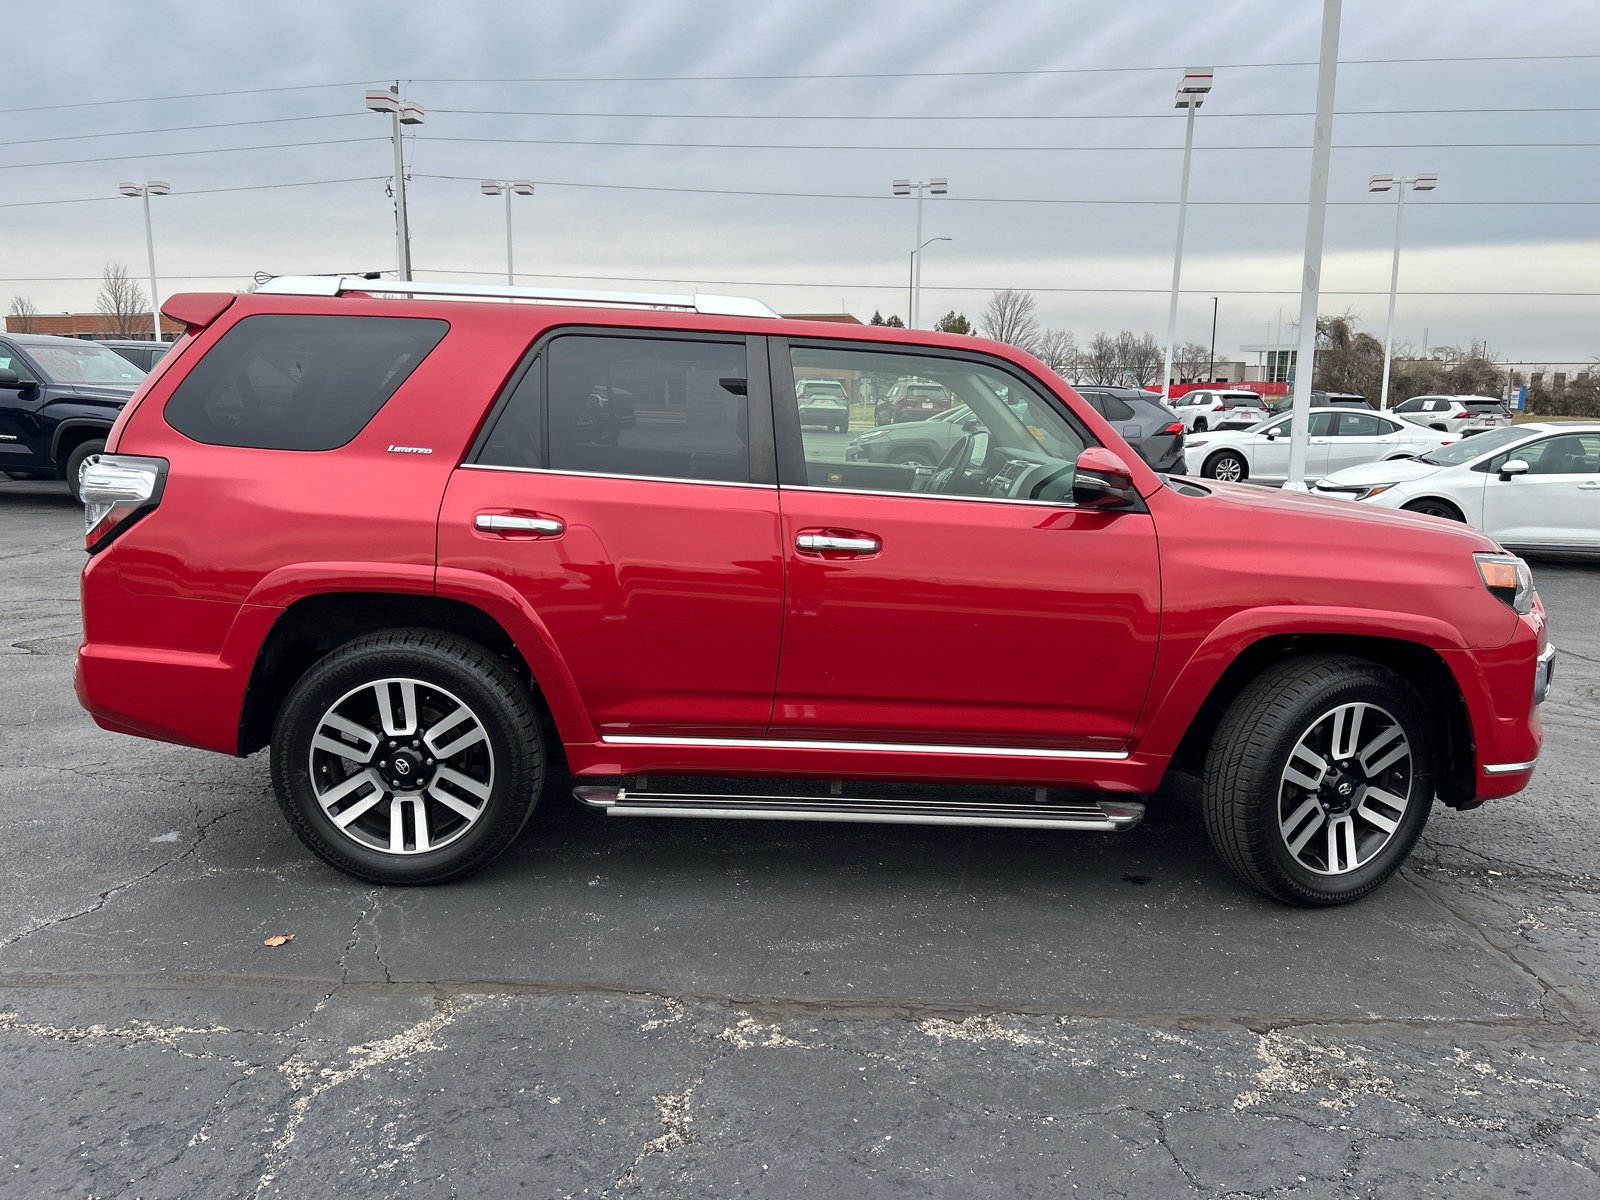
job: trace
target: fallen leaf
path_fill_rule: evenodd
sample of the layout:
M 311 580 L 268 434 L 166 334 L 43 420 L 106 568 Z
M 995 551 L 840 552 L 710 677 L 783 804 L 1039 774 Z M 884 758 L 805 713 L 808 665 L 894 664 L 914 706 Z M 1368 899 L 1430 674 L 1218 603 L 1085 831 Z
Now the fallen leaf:
M 295 935 L 290 934 L 288 935 L 280 935 L 267 938 L 263 944 L 269 947 L 274 947 L 281 946 L 293 940 Z

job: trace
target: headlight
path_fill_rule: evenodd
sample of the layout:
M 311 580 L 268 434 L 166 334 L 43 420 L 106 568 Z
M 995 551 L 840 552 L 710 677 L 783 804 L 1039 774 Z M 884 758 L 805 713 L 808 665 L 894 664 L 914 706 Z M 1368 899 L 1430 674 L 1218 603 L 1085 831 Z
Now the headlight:
M 876 430 L 863 433 L 855 441 L 862 442 L 879 438 L 887 435 L 888 430 Z
M 1513 555 L 1506 554 L 1478 553 L 1475 558 L 1480 576 L 1486 588 L 1520 615 L 1525 615 L 1531 611 L 1534 594 L 1534 588 L 1530 570 L 1523 560 Z
M 1378 485 L 1367 490 L 1358 498 L 1364 500 L 1370 499 L 1392 488 L 1396 484 L 1385 484 L 1383 485 Z
M 1208 444 L 1208 439 L 1202 438 L 1187 438 L 1185 444 L 1187 448 L 1199 447 Z

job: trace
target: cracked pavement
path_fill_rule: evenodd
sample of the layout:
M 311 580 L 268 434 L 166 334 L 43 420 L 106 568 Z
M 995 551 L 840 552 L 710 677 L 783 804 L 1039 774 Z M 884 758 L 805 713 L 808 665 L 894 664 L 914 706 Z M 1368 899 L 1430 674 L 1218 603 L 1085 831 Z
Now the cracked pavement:
M 1342 1197 L 1600 1194 L 1600 819 L 1595 815 L 1600 717 L 1599 565 L 1534 564 L 1560 653 L 1541 769 L 1525 794 L 1463 815 L 1439 808 L 1403 876 L 1360 905 L 1315 913 L 1274 906 L 1238 885 L 1206 847 L 1192 782 L 1173 777 L 1130 835 L 613 820 L 579 809 L 558 778 L 513 850 L 478 878 L 440 889 L 375 889 L 324 869 L 285 830 L 260 755 L 241 761 L 101 732 L 71 693 L 81 515 L 58 485 L 0 483 L 0 787 L 14 832 L 0 850 L 0 1049 L 11 1100 L 0 1106 L 0 1196 L 788 1196 L 793 1195 Z

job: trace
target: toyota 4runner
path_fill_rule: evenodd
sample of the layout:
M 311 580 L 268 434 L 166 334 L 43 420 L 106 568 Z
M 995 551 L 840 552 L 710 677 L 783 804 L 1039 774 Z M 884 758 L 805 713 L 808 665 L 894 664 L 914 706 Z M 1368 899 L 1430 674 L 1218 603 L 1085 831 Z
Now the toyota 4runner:
M 1286 903 L 1333 904 L 1366 895 L 1398 869 L 1437 800 L 1461 810 L 1522 790 L 1534 770 L 1552 653 L 1527 567 L 1481 534 L 1452 522 L 1299 495 L 1156 475 L 1067 384 L 1023 351 L 971 337 L 782 320 L 761 303 L 731 297 L 625 295 L 313 277 L 274 279 L 253 295 L 176 295 L 162 311 L 188 328 L 125 409 L 82 482 L 87 524 L 77 695 L 102 728 L 243 756 L 265 747 L 282 812 L 308 848 L 344 873 L 383 883 L 438 883 L 482 867 L 521 830 L 559 753 L 580 801 L 619 818 L 697 816 L 1118 831 L 1132 826 L 1168 769 L 1199 774 L 1211 844 L 1242 879 Z M 971 411 L 936 463 L 847 460 L 843 438 L 799 422 L 795 379 L 869 380 L 875 394 L 934 386 Z

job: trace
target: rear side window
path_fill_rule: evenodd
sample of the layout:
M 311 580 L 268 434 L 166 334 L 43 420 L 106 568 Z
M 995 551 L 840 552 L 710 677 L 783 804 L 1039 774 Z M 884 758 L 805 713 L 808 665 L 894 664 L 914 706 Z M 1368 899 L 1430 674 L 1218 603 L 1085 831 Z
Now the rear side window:
M 182 381 L 165 407 L 167 423 L 194 440 L 215 445 L 290 450 L 329 450 L 345 445 L 359 433 L 445 335 L 449 323 L 437 319 L 262 314 L 244 318 L 231 328 Z
M 1109 394 L 1102 394 L 1100 404 L 1095 405 L 1109 421 L 1124 421 L 1134 419 L 1135 413 L 1132 407 L 1122 400 Z
M 746 349 L 742 339 L 737 342 L 573 335 L 554 338 L 546 351 L 547 458 L 550 469 L 677 479 L 749 482 Z

